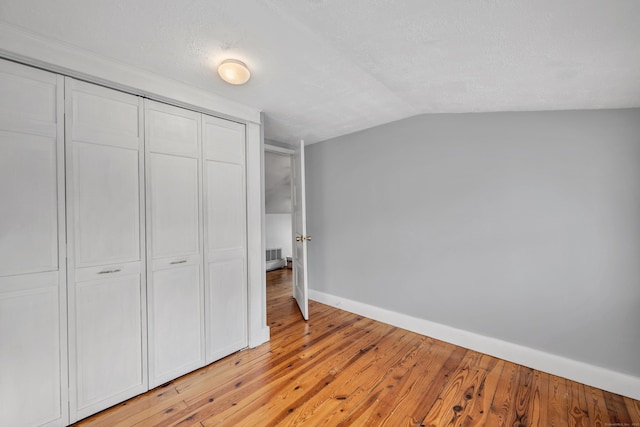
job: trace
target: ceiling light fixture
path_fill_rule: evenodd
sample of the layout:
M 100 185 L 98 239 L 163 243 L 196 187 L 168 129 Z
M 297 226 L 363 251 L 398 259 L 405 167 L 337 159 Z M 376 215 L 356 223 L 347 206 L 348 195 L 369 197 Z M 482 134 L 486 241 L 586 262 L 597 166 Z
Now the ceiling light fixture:
M 227 83 L 235 85 L 241 85 L 246 83 L 249 79 L 251 74 L 247 66 L 241 61 L 233 59 L 225 59 L 218 67 L 218 74 Z

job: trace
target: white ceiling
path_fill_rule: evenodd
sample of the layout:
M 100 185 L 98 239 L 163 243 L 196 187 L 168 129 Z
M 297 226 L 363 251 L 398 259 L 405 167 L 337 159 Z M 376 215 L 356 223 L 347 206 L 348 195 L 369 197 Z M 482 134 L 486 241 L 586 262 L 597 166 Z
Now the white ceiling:
M 640 0 L 211 0 L 0 0 L 0 22 L 192 85 L 265 111 L 265 137 L 290 143 L 302 138 L 311 143 L 422 113 L 581 109 L 640 107 Z M 246 61 L 253 73 L 249 84 L 238 88 L 224 84 L 214 72 L 215 65 L 228 56 Z

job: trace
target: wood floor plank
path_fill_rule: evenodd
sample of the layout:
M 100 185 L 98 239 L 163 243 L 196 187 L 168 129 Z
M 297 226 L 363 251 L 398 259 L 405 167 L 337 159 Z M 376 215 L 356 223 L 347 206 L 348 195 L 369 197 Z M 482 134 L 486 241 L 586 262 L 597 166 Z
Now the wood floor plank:
M 631 421 L 637 424 L 632 427 L 640 427 L 640 413 L 640 401 L 625 397 L 624 399 Z
M 509 411 L 510 415 L 507 422 L 507 425 L 512 426 L 530 426 L 530 416 L 527 410 L 528 410 L 532 394 L 531 389 L 534 370 L 530 368 L 522 366 L 518 366 L 518 379 L 515 385 L 515 397 Z
M 113 426 L 114 427 L 126 427 L 132 425 L 135 421 L 134 427 L 141 427 L 163 425 L 168 418 L 175 412 L 182 410 L 187 407 L 185 401 L 181 401 L 167 408 L 162 408 L 161 410 L 149 415 L 147 414 L 137 414 L 132 417 L 126 422 L 122 422 Z
M 471 366 L 470 374 L 460 388 L 461 393 L 456 394 L 454 404 L 454 415 L 448 424 L 452 426 L 460 426 L 464 422 L 473 425 L 478 425 L 483 418 L 485 408 L 489 410 L 489 406 L 482 406 L 482 400 L 478 398 L 478 391 L 483 389 L 488 376 L 498 363 L 498 359 L 494 358 L 490 356 L 479 353 L 479 364 Z M 480 418 L 476 418 L 478 413 Z
M 167 409 L 182 400 L 175 388 L 170 386 L 165 387 L 159 387 L 150 391 L 145 394 L 126 401 L 115 406 L 108 410 L 99 413 L 90 418 L 80 421 L 74 425 L 81 426 L 104 427 L 112 427 L 116 425 L 122 425 L 129 426 L 134 425 L 139 414 L 144 414 L 142 419 L 146 416 L 150 416 L 161 410 Z
M 443 347 L 443 351 L 447 353 L 446 359 L 439 365 L 438 369 L 434 369 L 427 378 L 428 382 L 422 383 L 429 387 L 422 388 L 423 392 L 413 397 L 416 402 L 413 413 L 411 415 L 411 420 L 414 425 L 421 425 L 423 421 L 432 409 L 439 395 L 446 385 L 448 380 L 466 354 L 468 350 L 461 347 L 447 345 Z
M 225 368 L 221 371 L 211 371 L 210 376 L 204 379 L 197 393 L 191 393 L 185 398 L 190 407 L 203 402 L 211 398 L 209 386 L 210 377 L 214 376 L 219 389 L 218 395 L 236 389 L 238 386 L 237 378 L 240 373 L 235 369 L 230 369 L 231 364 L 235 367 L 242 369 L 242 374 L 249 378 L 258 378 L 262 375 L 273 375 L 272 371 L 284 364 L 289 364 L 291 359 L 300 355 L 301 351 L 305 349 L 309 342 L 310 333 L 303 335 L 299 335 L 296 340 L 289 341 L 288 343 L 277 345 L 277 340 L 271 343 L 271 347 L 275 344 L 278 350 L 267 353 L 268 360 L 261 359 L 247 359 L 250 363 L 244 367 L 240 365 L 232 359 L 226 357 L 222 362 L 229 360 L 226 364 L 213 364 Z M 323 328 L 331 322 L 328 318 L 326 322 L 322 322 L 318 325 Z M 267 365 L 260 363 L 262 361 L 267 361 Z M 185 392 L 184 387 L 178 391 Z M 348 317 L 352 318 L 353 314 Z
M 197 393 L 191 393 L 185 398 L 190 405 L 195 400 L 201 399 L 203 394 L 207 394 L 210 389 L 209 387 L 211 378 L 214 377 L 218 387 L 234 388 L 239 374 L 242 373 L 249 377 L 256 377 L 265 372 L 265 368 L 271 369 L 289 361 L 294 356 L 298 356 L 305 348 L 308 344 L 309 340 L 308 335 L 300 336 L 297 339 L 278 345 L 278 341 L 258 347 L 263 351 L 259 358 L 254 358 L 247 356 L 243 359 L 236 360 L 232 356 L 224 359 L 214 364 L 212 369 L 206 372 L 207 375 L 202 377 L 195 385 L 199 386 Z M 192 385 L 178 386 L 178 391 L 184 394 Z M 271 350 L 274 346 L 278 347 L 274 350 Z
M 322 329 L 322 333 L 317 336 L 306 336 L 306 342 L 291 349 L 290 354 L 281 355 L 272 363 L 267 371 L 261 370 L 269 379 L 269 392 L 265 396 L 271 398 L 287 386 L 291 377 L 303 372 L 308 375 L 318 369 L 318 364 L 330 358 L 340 351 L 353 344 L 345 339 L 351 334 L 363 335 L 363 332 L 353 328 L 349 329 L 350 322 L 333 322 Z M 197 412 L 190 413 L 186 410 L 176 414 L 174 418 L 185 416 L 200 420 L 210 418 L 209 423 L 215 425 L 218 421 L 211 419 L 215 414 L 219 419 L 222 412 L 234 413 L 240 410 L 254 412 L 256 405 L 256 399 L 265 397 L 264 384 L 251 379 L 247 382 L 228 383 L 219 389 L 219 393 L 222 397 L 208 403 L 209 396 L 204 396 L 201 401 L 187 401 L 191 407 L 200 407 Z M 330 346 L 330 341 L 325 339 L 327 335 L 332 335 L 337 339 L 339 330 L 343 330 L 341 343 L 337 346 Z M 355 316 L 349 316 L 351 322 L 356 322 L 359 318 Z M 250 374 L 247 378 L 253 378 Z
M 458 426 L 464 420 L 468 419 L 473 411 L 475 392 L 485 380 L 488 370 L 480 366 L 479 360 L 484 357 L 494 365 L 498 362 L 496 359 L 469 350 L 462 362 L 458 364 L 455 370 L 449 378 L 444 388 L 422 423 L 428 426 Z
M 570 386 L 568 403 L 569 413 L 569 427 L 587 427 L 591 425 L 588 410 L 587 401 L 583 385 L 572 381 L 568 386 Z
M 496 391 L 501 383 L 503 368 L 509 363 L 502 360 L 497 360 L 495 366 L 489 370 L 484 381 L 476 392 L 475 403 L 467 418 L 460 423 L 461 427 L 483 426 L 488 425 L 487 421 Z
M 385 370 L 384 358 L 379 355 L 385 352 L 385 347 L 395 342 L 393 335 L 399 333 L 399 329 L 386 325 L 379 324 L 371 326 L 370 331 L 376 345 L 362 346 L 358 350 L 358 357 L 346 364 L 332 368 L 329 373 L 336 376 L 330 387 L 325 387 L 309 402 L 301 407 L 299 413 L 285 423 L 288 425 L 303 425 L 312 421 L 318 425 L 333 425 L 349 413 L 350 409 L 356 406 L 365 394 L 364 388 L 368 387 L 373 382 L 367 383 L 365 379 L 373 381 L 370 373 L 379 370 Z
M 408 379 L 408 373 L 415 362 L 417 355 L 421 353 L 423 349 L 432 343 L 423 339 L 415 340 L 410 335 L 406 341 L 407 345 L 395 353 L 392 359 L 386 356 L 384 360 L 389 360 L 393 362 L 381 369 L 377 369 L 373 377 L 373 384 L 361 384 L 360 388 L 364 390 L 370 389 L 370 395 L 364 404 L 360 403 L 353 409 L 347 412 L 347 416 L 336 425 L 352 425 L 357 422 L 362 425 L 380 425 L 388 412 L 393 406 L 397 397 L 396 390 L 401 389 Z M 359 402 L 366 400 L 362 398 Z
M 380 376 L 384 376 L 392 364 L 391 360 L 397 360 L 410 349 L 421 345 L 420 343 L 407 340 L 403 331 L 396 328 L 386 329 L 386 332 L 374 346 L 359 354 L 357 360 L 342 367 L 336 373 L 340 376 L 333 382 L 330 391 L 336 400 L 315 410 L 313 420 L 318 420 L 319 425 L 337 425 L 356 408 L 357 408 L 379 381 Z M 303 408 L 302 413 L 307 412 L 309 408 Z M 394 357 L 386 357 L 391 354 Z
M 549 427 L 548 414 L 544 405 L 544 402 L 548 401 L 548 388 L 549 374 L 543 373 L 545 372 L 534 371 L 531 389 L 531 397 L 528 412 L 530 419 L 530 427 Z
M 486 426 L 492 426 L 501 427 L 509 425 L 508 420 L 509 416 L 514 412 L 515 401 L 518 390 L 519 372 L 519 366 L 508 362 L 503 370 L 503 374 L 500 380 L 500 384 L 494 396 L 487 418 Z
M 603 427 L 608 424 L 608 414 L 604 398 L 604 395 L 602 390 L 587 386 L 584 385 L 587 404 L 587 408 L 592 427 Z
M 321 389 L 328 386 L 335 387 L 334 382 L 338 376 L 338 372 L 347 370 L 348 368 L 365 363 L 373 357 L 376 352 L 384 351 L 386 345 L 390 344 L 394 345 L 406 341 L 395 338 L 391 339 L 388 337 L 396 331 L 390 331 L 389 333 L 376 339 L 375 342 L 365 347 L 357 346 L 351 346 L 351 351 L 344 360 L 342 364 L 338 365 L 338 369 L 333 368 L 326 371 L 322 371 L 324 375 L 319 378 L 315 383 L 316 387 L 305 392 L 305 394 L 294 400 L 290 399 L 281 399 L 285 405 L 279 412 L 274 410 L 275 416 L 266 415 L 259 419 L 270 420 L 264 425 L 275 425 L 283 421 L 288 417 L 294 416 L 297 411 L 303 412 L 305 408 L 299 408 Z
M 260 361 L 272 357 L 269 345 L 257 347 L 251 351 L 241 351 L 186 376 L 173 381 L 173 384 L 176 389 L 183 397 L 197 393 L 199 394 L 202 390 L 209 390 L 210 382 L 211 378 L 215 377 L 217 382 L 224 383 L 229 381 L 240 372 L 245 372 Z
M 624 398 L 619 395 L 611 393 L 605 393 L 605 401 L 609 417 L 609 423 L 614 426 L 627 426 L 632 424 L 635 420 L 632 420 L 630 414 L 628 413 Z
M 329 376 L 320 390 L 313 392 L 309 397 L 308 392 L 312 388 L 298 380 L 295 386 L 301 393 L 305 393 L 308 397 L 303 397 L 289 407 L 296 409 L 290 415 L 290 422 L 294 425 L 302 425 L 309 420 L 321 418 L 321 413 L 327 414 L 337 407 L 350 393 L 352 386 L 348 384 L 353 377 L 345 373 L 355 370 L 358 365 L 364 363 L 364 355 L 371 351 L 385 334 L 391 331 L 387 328 L 381 328 L 380 332 L 375 330 L 379 328 L 372 328 L 372 333 L 367 333 L 353 346 L 349 359 L 332 365 L 326 372 Z M 331 387 L 327 387 L 330 383 Z
M 568 425 L 568 398 L 567 381 L 563 378 L 551 375 L 550 377 L 549 390 L 549 401 L 547 405 L 548 418 L 550 427 L 562 427 Z
M 329 349 L 323 354 L 316 354 L 310 364 L 301 365 L 296 369 L 288 369 L 285 376 L 272 376 L 271 392 L 267 394 L 262 393 L 260 389 L 256 389 L 251 403 L 243 408 L 243 412 L 250 413 L 248 417 L 244 414 L 233 414 L 229 417 L 219 420 L 231 425 L 237 425 L 240 421 L 265 425 L 275 425 L 275 420 L 280 421 L 297 410 L 301 403 L 309 400 L 310 396 L 317 394 L 320 390 L 331 382 L 336 376 L 330 372 L 332 367 L 352 358 L 352 349 L 365 334 L 361 331 L 355 329 L 352 336 L 343 337 L 341 346 Z M 205 426 L 218 424 L 216 417 L 212 417 L 202 422 Z
M 413 425 L 416 421 L 410 416 L 416 412 L 417 406 L 414 397 L 423 390 L 429 388 L 431 382 L 424 383 L 431 378 L 430 373 L 440 368 L 449 357 L 453 349 L 448 352 L 440 351 L 439 342 L 430 338 L 410 362 L 397 385 L 394 385 L 393 393 L 388 394 L 385 399 L 381 401 L 375 418 L 370 421 L 379 421 L 380 425 L 396 426 L 405 425 Z
M 282 269 L 267 274 L 267 323 L 271 329 L 271 341 L 253 349 L 241 351 L 77 423 L 89 427 L 173 426 L 188 427 L 231 426 L 263 427 L 270 426 L 361 426 L 420 427 L 427 426 L 486 427 L 547 427 L 627 425 L 631 427 L 640 427 L 640 402 L 446 343 L 313 301 L 309 303 L 310 321 L 302 320 L 297 306 L 291 295 L 291 270 Z

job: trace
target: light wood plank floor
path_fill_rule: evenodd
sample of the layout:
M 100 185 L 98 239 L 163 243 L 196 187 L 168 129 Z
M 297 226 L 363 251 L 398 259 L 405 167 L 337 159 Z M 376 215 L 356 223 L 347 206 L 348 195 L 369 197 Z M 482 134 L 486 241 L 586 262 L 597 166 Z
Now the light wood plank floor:
M 429 338 L 314 302 L 310 302 L 310 322 L 302 321 L 291 295 L 291 270 L 279 270 L 268 274 L 268 320 L 272 335 L 271 342 L 254 349 L 242 351 L 80 422 L 80 426 L 342 426 L 537 426 L 541 427 L 582 426 L 640 426 L 640 402 Z

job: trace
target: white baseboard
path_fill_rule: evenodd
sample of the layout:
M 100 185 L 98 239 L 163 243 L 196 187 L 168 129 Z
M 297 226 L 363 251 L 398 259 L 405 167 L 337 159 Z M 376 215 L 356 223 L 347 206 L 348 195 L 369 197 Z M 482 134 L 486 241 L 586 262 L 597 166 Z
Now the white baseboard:
M 310 299 L 344 310 L 414 332 L 528 367 L 562 377 L 614 393 L 640 400 L 640 378 L 632 376 L 538 350 L 422 319 L 352 300 L 310 289 L 309 294 Z
M 270 340 L 270 329 L 267 325 L 259 330 L 251 334 L 249 338 L 249 348 L 254 348 Z

